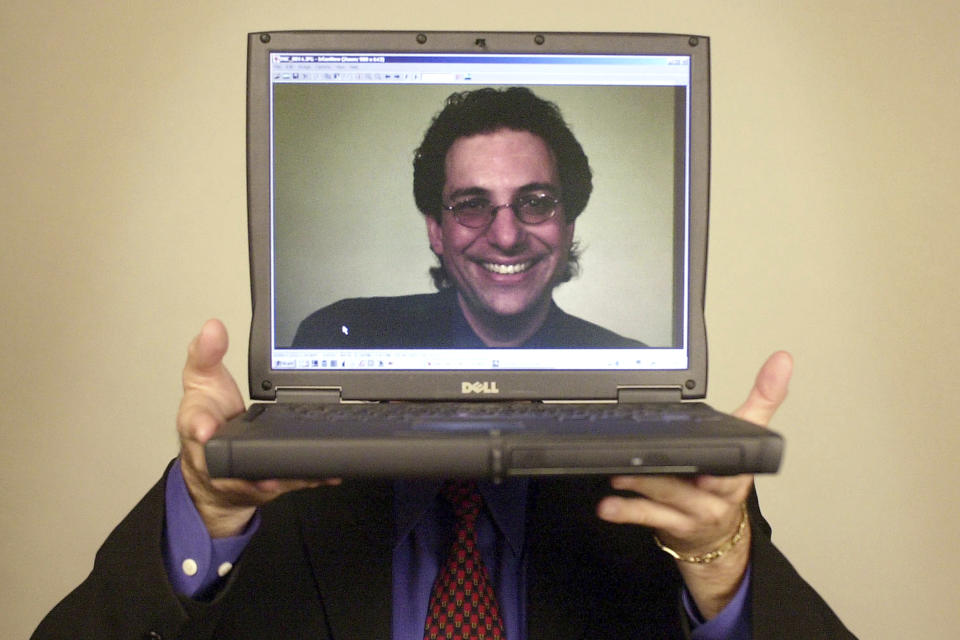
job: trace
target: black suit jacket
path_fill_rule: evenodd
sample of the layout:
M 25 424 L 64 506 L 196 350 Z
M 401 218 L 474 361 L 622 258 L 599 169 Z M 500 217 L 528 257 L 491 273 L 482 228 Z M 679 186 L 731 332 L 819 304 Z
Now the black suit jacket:
M 214 601 L 204 604 L 175 595 L 167 579 L 161 553 L 164 510 L 164 484 L 159 482 L 111 534 L 98 553 L 92 574 L 45 618 L 33 636 L 37 640 L 60 638 L 314 638 L 338 640 L 386 639 L 390 638 L 393 528 L 391 484 L 347 480 L 341 487 L 324 487 L 286 495 L 263 508 L 261 526 Z M 527 615 L 530 640 L 686 638 L 686 621 L 679 604 L 680 577 L 671 559 L 655 547 L 649 532 L 641 527 L 610 525 L 593 514 L 597 500 L 609 491 L 605 481 L 593 479 L 553 479 L 533 482 L 527 516 L 528 589 Z M 769 529 L 751 497 L 752 557 L 752 602 L 754 638 L 853 638 L 819 596 L 802 580 L 769 540 Z
M 293 348 L 482 348 L 487 348 L 470 327 L 460 308 L 456 290 L 450 287 L 436 293 L 389 297 L 354 298 L 341 300 L 312 313 L 300 323 L 292 344 Z M 523 348 L 638 348 L 646 346 L 641 342 L 621 336 L 598 325 L 565 313 L 555 303 L 551 303 L 550 311 L 543 325 L 523 344 Z

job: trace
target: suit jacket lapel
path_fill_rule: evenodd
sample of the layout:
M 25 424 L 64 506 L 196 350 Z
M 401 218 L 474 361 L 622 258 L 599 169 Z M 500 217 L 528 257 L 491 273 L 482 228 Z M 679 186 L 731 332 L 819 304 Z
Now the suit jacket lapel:
M 570 591 L 562 589 L 562 581 L 549 574 L 540 573 L 538 578 L 532 580 L 528 590 L 527 614 L 528 632 L 528 640 L 576 640 L 584 637 L 585 617 L 582 603 L 572 602 L 569 597 Z M 563 558 L 557 558 L 554 563 L 563 563 Z
M 575 579 L 569 551 L 564 549 L 555 534 L 559 527 L 567 526 L 563 505 L 568 504 L 569 496 L 555 491 L 550 483 L 533 483 L 528 499 L 528 516 L 526 528 L 527 548 L 529 554 L 527 602 L 528 640 L 574 640 L 583 637 L 586 621 L 586 614 L 583 602 L 575 601 L 576 590 L 569 587 Z
M 564 640 L 631 637 L 656 638 L 675 638 L 680 636 L 677 600 L 680 578 L 671 558 L 656 549 L 649 531 L 639 527 L 604 523 L 596 515 L 595 507 L 599 499 L 611 491 L 605 479 L 559 478 L 537 482 L 531 492 L 532 506 L 527 530 L 530 553 L 530 584 L 528 600 L 528 624 L 530 640 L 553 638 Z
M 302 534 L 326 618 L 330 637 L 334 640 L 364 638 L 389 640 L 391 633 L 392 599 L 393 498 L 390 484 L 346 483 L 342 486 L 333 488 L 313 513 L 302 521 Z M 363 603 L 364 616 L 357 616 L 358 603 Z

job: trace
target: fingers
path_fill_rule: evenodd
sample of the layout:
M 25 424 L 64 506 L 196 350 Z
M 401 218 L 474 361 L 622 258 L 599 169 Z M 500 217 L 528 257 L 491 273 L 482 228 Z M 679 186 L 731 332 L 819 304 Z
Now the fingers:
M 739 417 L 762 426 L 767 426 L 775 413 L 787 395 L 787 390 L 793 367 L 792 357 L 786 351 L 780 351 L 771 355 L 760 369 L 747 399 L 733 414 Z
M 618 476 L 611 479 L 611 486 L 615 489 L 631 492 L 643 497 L 610 497 L 622 509 L 618 520 L 630 521 L 631 516 L 640 516 L 640 511 L 649 512 L 653 507 L 645 506 L 645 502 L 665 507 L 671 513 L 703 520 L 722 519 L 730 505 L 738 505 L 746 499 L 753 479 L 749 475 L 725 477 L 706 476 L 688 477 L 666 476 L 639 476 Z M 639 506 L 633 511 L 627 511 L 631 502 L 636 500 Z M 667 512 L 654 509 L 663 515 Z M 651 526 L 649 522 L 643 522 L 646 526 Z
M 753 475 L 744 474 L 736 476 L 717 476 L 703 475 L 694 477 L 692 481 L 695 487 L 721 497 L 728 501 L 739 503 L 746 499 L 753 481 Z
M 256 481 L 252 483 L 258 491 L 268 495 L 278 495 L 289 491 L 306 488 L 314 488 L 320 486 L 336 486 L 342 483 L 342 478 L 326 478 L 328 479 L 306 480 L 290 480 L 272 479 Z
M 211 479 L 211 487 L 216 493 L 218 498 L 224 505 L 237 507 L 256 506 L 264 504 L 285 493 L 297 490 L 322 486 L 335 486 L 341 484 L 341 479 L 337 478 L 311 480 L 303 479 L 274 479 L 255 481 L 248 481 L 240 479 L 226 478 L 226 479 Z
M 634 498 L 611 497 L 603 498 L 598 505 L 598 516 L 606 521 L 618 524 L 633 524 L 656 529 L 671 530 L 684 530 L 686 521 L 684 514 L 672 508 L 648 499 L 640 497 Z
M 752 480 L 750 475 L 732 477 L 620 476 L 611 479 L 612 488 L 636 493 L 628 497 L 608 496 L 599 502 L 597 512 L 599 517 L 612 523 L 641 525 L 654 529 L 661 538 L 680 551 L 691 553 L 711 550 L 728 538 L 736 527 L 740 516 L 740 504 L 746 500 Z

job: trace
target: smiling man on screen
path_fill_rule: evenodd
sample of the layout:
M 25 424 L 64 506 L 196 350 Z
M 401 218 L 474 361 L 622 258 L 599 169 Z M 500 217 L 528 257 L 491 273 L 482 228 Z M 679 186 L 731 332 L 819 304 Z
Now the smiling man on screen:
M 576 275 L 579 257 L 574 239 L 575 222 L 589 200 L 592 184 L 589 160 L 556 106 L 520 86 L 501 90 L 487 88 L 451 95 L 427 131 L 414 159 L 414 197 L 426 221 L 428 241 L 440 264 L 430 270 L 438 293 L 406 296 L 345 299 L 313 313 L 301 323 L 292 345 L 297 348 L 339 347 L 380 348 L 517 347 L 538 348 L 641 347 L 645 345 L 564 312 L 553 302 L 553 290 Z

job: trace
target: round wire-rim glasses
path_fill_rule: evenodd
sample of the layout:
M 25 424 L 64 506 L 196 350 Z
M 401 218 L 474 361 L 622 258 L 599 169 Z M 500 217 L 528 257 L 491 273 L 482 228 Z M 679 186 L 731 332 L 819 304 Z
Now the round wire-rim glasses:
M 520 196 L 506 204 L 495 205 L 485 198 L 477 197 L 462 200 L 441 208 L 450 212 L 458 223 L 468 228 L 477 229 L 489 226 L 500 209 L 509 208 L 520 222 L 529 225 L 538 225 L 546 222 L 555 216 L 561 204 L 560 200 L 548 195 L 538 194 Z

